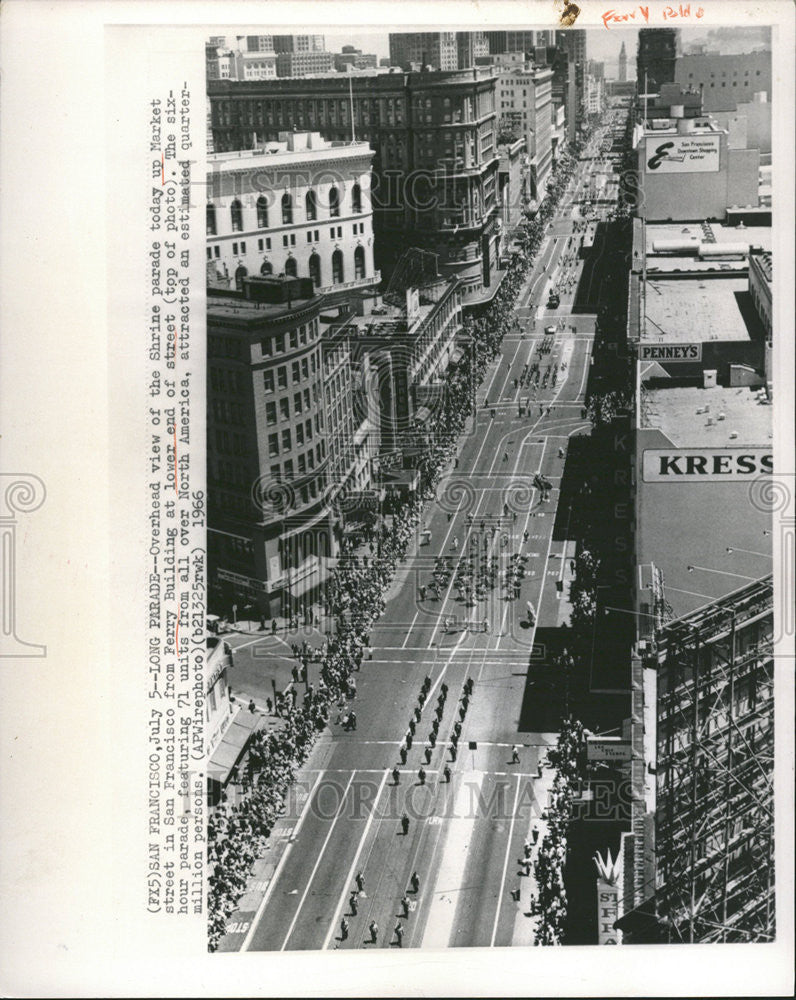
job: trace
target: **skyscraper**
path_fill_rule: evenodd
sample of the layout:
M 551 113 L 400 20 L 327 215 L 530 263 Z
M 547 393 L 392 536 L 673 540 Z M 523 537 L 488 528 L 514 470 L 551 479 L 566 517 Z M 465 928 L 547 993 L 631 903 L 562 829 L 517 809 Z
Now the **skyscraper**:
M 626 43 L 622 42 L 619 55 L 618 78 L 620 82 L 627 82 L 627 56 L 625 44 Z
M 677 29 L 669 28 L 660 29 L 641 29 L 639 33 L 637 55 L 637 79 L 640 92 L 646 86 L 649 91 L 657 91 L 663 83 L 675 81 L 675 65 L 677 56 L 679 35 Z

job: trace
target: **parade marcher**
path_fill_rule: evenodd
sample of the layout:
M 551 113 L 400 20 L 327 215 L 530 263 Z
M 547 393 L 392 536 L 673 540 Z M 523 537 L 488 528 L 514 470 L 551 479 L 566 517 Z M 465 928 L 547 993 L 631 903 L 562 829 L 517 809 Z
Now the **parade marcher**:
M 341 940 L 343 941 L 347 940 L 348 936 L 349 925 L 348 920 L 344 917 L 341 922 Z
M 400 773 L 397 767 L 394 767 L 392 772 L 394 785 L 398 785 L 400 781 Z
M 443 771 L 444 778 L 446 783 L 450 783 L 451 771 L 450 767 L 446 764 Z
M 408 727 L 410 735 L 414 737 L 416 730 L 416 722 L 414 718 L 411 718 Z M 411 747 L 411 743 L 407 744 Z
M 433 730 L 429 735 L 429 740 L 430 748 L 434 750 L 436 743 L 436 734 Z M 430 763 L 430 759 L 427 762 Z
M 451 762 L 455 762 L 457 757 L 457 750 L 456 745 L 452 744 L 449 749 Z
M 402 765 L 405 765 L 407 760 L 407 748 L 403 743 L 399 749 L 399 754 L 400 760 Z
M 410 911 L 410 902 L 408 897 L 405 892 L 401 900 L 402 913 L 404 918 L 408 918 Z
M 411 749 L 413 742 L 413 733 L 411 729 L 407 731 L 405 738 L 405 742 L 408 749 Z
M 430 746 L 426 746 L 424 750 L 425 763 L 430 764 L 432 753 L 432 749 Z M 421 779 L 421 784 L 423 783 L 423 779 Z
M 355 880 L 357 887 L 358 892 L 362 892 L 364 888 L 364 876 L 361 871 L 357 873 Z
M 377 943 L 378 929 L 379 931 L 378 924 L 374 921 L 372 921 L 369 926 L 370 935 L 371 937 L 370 939 L 373 944 Z
M 420 785 L 425 785 L 426 772 L 422 765 L 421 766 L 418 772 L 418 777 Z
M 410 878 L 410 884 L 412 889 L 415 894 L 417 894 L 419 890 L 419 877 L 416 869 L 412 874 Z
M 401 818 L 401 823 L 403 835 L 405 836 L 408 834 L 409 824 L 409 819 L 406 813 L 404 813 Z
M 394 931 L 395 936 L 397 940 L 397 944 L 399 948 L 402 947 L 403 933 L 403 927 L 400 921 L 396 923 Z

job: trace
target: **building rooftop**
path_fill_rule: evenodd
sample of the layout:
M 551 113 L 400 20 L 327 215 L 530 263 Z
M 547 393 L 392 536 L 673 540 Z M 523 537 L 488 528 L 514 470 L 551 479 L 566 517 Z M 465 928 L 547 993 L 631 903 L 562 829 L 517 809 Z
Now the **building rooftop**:
M 207 302 L 207 318 L 209 324 L 214 320 L 238 320 L 242 326 L 263 321 L 272 321 L 304 308 L 319 300 L 318 295 L 307 298 L 293 298 L 290 303 L 286 302 L 271 303 L 246 299 L 241 296 L 229 296 L 213 294 L 208 289 Z
M 665 597 L 676 616 L 684 615 L 771 571 L 771 511 L 759 498 L 760 475 L 755 473 L 748 481 L 703 482 L 692 478 L 682 482 L 646 482 L 639 476 L 637 515 L 638 533 L 637 560 L 641 567 L 653 562 L 663 573 Z M 646 430 L 643 448 L 663 448 L 668 438 L 678 448 L 704 449 L 715 448 L 772 447 L 772 408 L 759 402 L 756 389 L 716 388 L 672 388 L 647 392 L 650 425 L 659 429 L 664 438 Z M 709 406 L 713 423 L 709 425 L 705 406 Z M 730 439 L 730 431 L 737 431 L 738 438 Z M 724 420 L 715 419 L 723 412 Z
M 645 389 L 645 427 L 658 429 L 676 446 L 681 448 L 766 446 L 772 441 L 772 406 L 761 401 L 766 393 L 749 387 L 716 387 L 712 388 L 690 387 L 669 387 L 662 389 Z
M 236 150 L 208 154 L 207 158 L 209 173 L 221 166 L 247 168 L 254 167 L 261 168 L 273 162 L 278 163 L 288 160 L 304 159 L 328 154 L 333 151 L 337 155 L 373 155 L 374 151 L 367 141 L 360 140 L 352 141 L 326 140 L 317 132 L 279 132 L 280 141 L 261 143 L 255 149 Z
M 769 284 L 772 282 L 773 266 L 773 254 L 765 251 L 760 253 L 756 253 L 751 256 L 757 263 L 764 276 Z
M 713 340 L 727 340 L 747 341 L 751 339 L 747 318 L 750 313 L 742 311 L 748 291 L 748 280 L 744 270 L 744 277 L 713 276 L 680 278 L 652 275 L 648 265 L 646 300 L 646 324 L 642 324 L 641 337 L 642 342 L 707 342 Z
M 728 226 L 715 222 L 710 222 L 710 229 L 717 243 L 744 243 L 751 246 L 759 246 L 766 250 L 772 249 L 772 230 L 770 226 Z M 645 245 L 647 256 L 653 254 L 653 243 L 662 240 L 691 240 L 698 244 L 705 241 L 703 227 L 698 223 L 647 223 L 645 230 L 646 241 Z

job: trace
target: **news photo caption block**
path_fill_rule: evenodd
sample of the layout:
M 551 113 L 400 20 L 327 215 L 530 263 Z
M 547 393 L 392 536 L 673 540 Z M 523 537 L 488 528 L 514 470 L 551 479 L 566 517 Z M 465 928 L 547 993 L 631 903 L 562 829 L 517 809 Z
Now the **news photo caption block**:
M 145 790 L 147 832 L 146 908 L 151 914 L 192 915 L 204 913 L 205 834 L 205 588 L 206 584 L 205 499 L 202 464 L 196 461 L 205 443 L 194 434 L 194 408 L 202 405 L 202 359 L 192 335 L 192 295 L 191 270 L 191 133 L 192 93 L 185 83 L 150 99 L 147 110 L 149 145 L 141 157 L 141 169 L 148 174 L 146 299 L 148 316 L 145 400 L 149 447 L 146 455 L 148 566 L 146 723 L 148 727 L 148 786 Z

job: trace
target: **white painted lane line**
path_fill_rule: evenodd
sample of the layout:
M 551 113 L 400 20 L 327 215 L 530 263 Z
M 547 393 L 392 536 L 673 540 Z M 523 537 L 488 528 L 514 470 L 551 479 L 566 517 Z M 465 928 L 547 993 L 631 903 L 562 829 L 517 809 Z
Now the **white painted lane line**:
M 467 780 L 460 784 L 456 797 L 452 817 L 449 821 L 441 860 L 438 868 L 421 948 L 444 948 L 449 946 L 459 897 L 466 866 L 466 857 L 474 831 L 476 818 L 472 804 L 475 796 L 479 796 L 485 773 L 470 771 L 466 774 Z
M 308 813 L 313 796 L 325 772 L 321 769 L 305 803 L 298 820 L 290 835 L 290 839 L 274 871 L 254 918 L 239 951 L 248 951 L 255 932 L 277 880 L 297 838 L 305 818 Z
M 406 637 L 401 647 L 403 650 L 407 646 L 413 628 L 419 616 L 420 612 L 418 610 L 415 614 L 411 624 L 407 632 Z
M 302 908 L 324 854 L 335 828 L 337 821 L 342 813 L 346 798 L 357 771 L 352 771 L 335 815 L 312 870 L 294 916 L 280 950 L 284 951 L 295 927 Z
M 519 775 L 516 775 L 517 782 L 514 803 L 512 811 L 503 869 L 497 903 L 495 918 L 490 943 L 490 947 L 494 947 L 497 931 L 504 891 L 507 871 L 517 810 L 520 788 Z
M 321 948 L 322 951 L 328 948 L 340 921 L 340 915 L 347 895 L 350 895 L 350 887 L 366 840 L 372 823 L 377 811 L 379 801 L 389 773 L 385 770 L 382 777 L 372 809 L 369 815 L 354 858 L 351 865 L 330 926 Z

